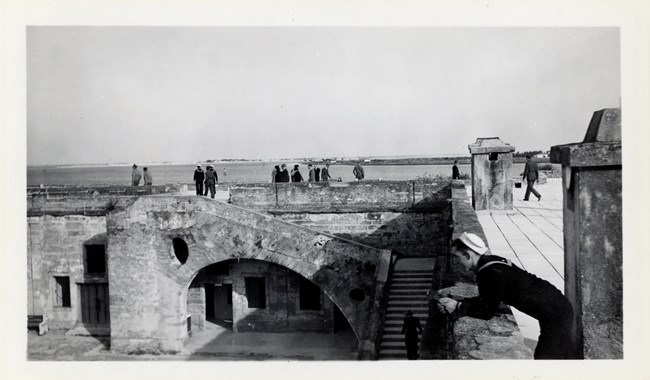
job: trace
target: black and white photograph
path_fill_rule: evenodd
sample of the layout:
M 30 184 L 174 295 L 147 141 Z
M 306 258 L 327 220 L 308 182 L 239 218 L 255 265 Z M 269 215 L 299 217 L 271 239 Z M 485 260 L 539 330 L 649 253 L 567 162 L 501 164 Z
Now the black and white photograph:
M 504 371 L 497 378 L 608 377 L 625 369 L 630 378 L 645 378 L 649 371 L 637 362 L 648 349 L 638 346 L 647 335 L 647 306 L 638 311 L 647 263 L 647 177 L 647 115 L 648 72 L 629 63 L 648 64 L 647 36 L 631 39 L 632 31 L 647 31 L 648 5 L 568 6 L 566 11 L 593 11 L 595 21 L 541 22 L 516 12 L 523 4 L 499 7 L 526 22 L 502 21 L 492 9 L 481 9 L 492 22 L 478 22 L 466 6 L 466 18 L 446 9 L 454 23 L 428 19 L 407 20 L 404 9 L 391 17 L 385 3 L 379 16 L 371 11 L 337 19 L 308 7 L 225 8 L 239 18 L 209 17 L 194 9 L 135 6 L 133 14 L 102 14 L 96 10 L 65 17 L 48 8 L 8 9 L 23 16 L 11 30 L 23 33 L 5 40 L 7 62 L 18 62 L 20 92 L 3 85 L 8 104 L 3 129 L 3 239 L 12 241 L 2 260 L 12 258 L 1 289 L 12 309 L 6 325 L 11 331 L 3 347 L 21 363 L 3 361 L 2 370 L 35 378 L 53 371 L 74 379 L 125 361 L 125 374 L 141 379 L 143 368 L 157 367 L 160 378 L 183 377 L 184 369 L 211 371 L 228 368 L 228 376 L 305 377 L 301 364 L 325 377 L 338 376 L 337 366 L 349 364 L 356 375 L 383 379 L 414 371 L 413 378 L 428 378 L 437 371 L 460 378 L 476 378 L 488 368 Z M 538 11 L 552 20 L 560 6 Z M 424 14 L 434 15 L 438 7 L 420 5 Z M 15 66 L 3 66 L 3 77 Z

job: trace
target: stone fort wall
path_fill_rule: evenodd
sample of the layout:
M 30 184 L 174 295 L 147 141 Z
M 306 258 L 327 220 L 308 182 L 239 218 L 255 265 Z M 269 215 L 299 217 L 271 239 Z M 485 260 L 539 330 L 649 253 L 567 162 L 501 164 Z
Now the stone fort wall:
M 273 184 L 231 185 L 229 203 L 267 215 L 274 220 L 286 222 L 295 227 L 304 227 L 376 248 L 407 256 L 434 256 L 445 259 L 451 238 L 466 229 L 482 235 L 476 216 L 467 197 L 462 183 L 455 181 L 455 187 L 448 181 L 364 181 L 351 183 Z M 107 230 L 105 215 L 128 208 L 142 196 L 169 193 L 182 199 L 193 199 L 182 186 L 160 186 L 149 189 L 123 187 L 101 188 L 80 187 L 37 189 L 28 190 L 28 271 L 30 314 L 49 313 L 60 327 L 70 327 L 79 322 L 79 310 L 74 309 L 79 297 L 72 286 L 72 308 L 58 311 L 54 305 L 52 274 L 70 274 L 72 284 L 86 280 L 83 273 L 83 244 L 100 239 Z M 456 282 L 473 283 L 443 260 L 439 260 L 436 290 Z M 200 288 L 189 288 L 187 295 L 187 306 L 180 306 L 193 314 L 204 312 L 197 301 L 205 296 Z M 258 326 L 272 326 L 284 311 L 257 315 L 254 322 Z M 505 325 L 498 327 L 499 334 L 491 334 L 498 338 L 503 336 L 504 329 L 518 333 L 518 329 L 511 317 L 505 317 Z M 464 351 L 489 351 L 490 344 L 473 346 Z M 453 357 L 463 357 L 463 348 L 455 347 L 449 354 Z M 490 329 L 482 328 L 482 342 L 490 342 Z M 305 331 L 314 328 L 313 323 L 296 319 L 297 324 L 303 324 Z M 149 278 L 157 288 L 161 280 Z M 172 212 L 163 214 L 178 222 Z M 191 220 L 191 214 L 183 215 L 182 220 Z M 504 342 L 520 347 L 516 337 L 514 342 Z M 366 338 L 378 337 L 376 331 Z M 459 336 L 471 337 L 459 330 Z M 111 312 L 121 312 L 118 307 Z M 463 341 L 457 336 L 454 341 Z

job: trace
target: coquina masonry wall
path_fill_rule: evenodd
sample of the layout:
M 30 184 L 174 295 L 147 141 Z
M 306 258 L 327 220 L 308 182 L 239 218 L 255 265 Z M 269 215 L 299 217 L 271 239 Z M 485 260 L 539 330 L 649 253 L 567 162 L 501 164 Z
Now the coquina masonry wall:
M 262 184 L 231 187 L 231 203 L 269 213 L 277 218 L 293 223 L 381 249 L 389 249 L 400 255 L 427 257 L 447 248 L 447 226 L 449 207 L 448 201 L 449 181 L 365 181 L 350 183 L 325 182 L 292 184 Z
M 74 215 L 60 216 L 43 215 L 27 217 L 28 242 L 27 247 L 28 314 L 47 314 L 49 328 L 71 328 L 81 322 L 80 299 L 78 284 L 85 282 L 83 255 L 85 243 L 101 244 L 106 235 L 106 218 L 102 216 L 94 216 Z M 70 291 L 70 307 L 57 306 L 55 291 L 56 284 L 54 276 L 69 277 Z
M 238 332 L 256 331 L 275 332 L 309 331 L 332 332 L 333 326 L 334 306 L 330 299 L 321 292 L 318 296 L 320 301 L 320 310 L 300 310 L 300 276 L 296 273 L 274 264 L 255 260 L 239 260 L 227 262 L 231 272 L 226 275 L 199 274 L 190 287 L 188 295 L 188 310 L 192 315 L 192 321 L 193 327 L 201 328 L 205 318 L 205 292 L 204 288 L 206 284 L 232 284 L 232 291 L 233 331 Z M 266 282 L 266 308 L 249 308 L 246 296 L 245 277 L 264 277 Z

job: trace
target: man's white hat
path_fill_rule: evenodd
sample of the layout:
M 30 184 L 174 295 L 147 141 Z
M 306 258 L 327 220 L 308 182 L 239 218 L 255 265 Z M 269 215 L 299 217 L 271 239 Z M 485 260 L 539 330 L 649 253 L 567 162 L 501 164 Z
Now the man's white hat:
M 201 164 L 197 164 L 197 167 L 201 167 Z
M 464 244 L 474 251 L 479 254 L 484 254 L 488 249 L 487 247 L 481 238 L 475 234 L 464 232 L 459 238 Z

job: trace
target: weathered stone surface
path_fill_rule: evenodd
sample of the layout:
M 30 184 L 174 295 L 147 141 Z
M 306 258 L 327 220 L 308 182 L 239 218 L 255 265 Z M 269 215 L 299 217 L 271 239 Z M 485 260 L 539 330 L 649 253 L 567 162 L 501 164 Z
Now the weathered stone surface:
M 594 114 L 583 143 L 555 146 L 551 148 L 551 161 L 563 165 L 564 208 L 565 294 L 573 305 L 575 317 L 577 352 L 585 358 L 596 359 L 623 359 L 623 312 L 622 301 L 623 293 L 622 254 L 622 175 L 620 131 L 620 109 L 598 111 Z
M 516 322 L 508 306 L 503 305 L 499 313 L 489 320 L 484 320 L 467 317 L 460 318 L 455 321 L 453 328 L 452 351 L 455 359 L 532 359 L 532 352 L 525 344 Z M 452 287 L 442 289 L 437 292 L 440 297 L 449 297 L 459 300 L 465 298 L 477 296 L 478 292 L 476 286 L 472 284 L 459 283 Z
M 621 142 L 609 141 L 608 142 L 584 143 L 560 145 L 551 147 L 550 161 L 553 163 L 558 163 L 566 166 L 575 168 L 582 167 L 610 166 L 622 165 Z
M 413 205 L 413 191 L 412 182 L 402 181 L 360 181 L 349 183 L 347 187 L 331 186 L 329 182 L 307 183 L 284 185 L 277 185 L 277 207 L 283 209 L 305 209 L 313 211 L 325 210 L 330 212 L 339 209 L 345 209 L 362 207 L 369 210 L 376 209 L 405 208 Z
M 79 215 L 57 216 L 46 215 L 27 217 L 27 238 L 28 314 L 48 314 L 48 326 L 53 329 L 64 328 L 71 328 L 78 322 L 80 299 L 77 283 L 85 283 L 83 255 L 84 244 L 106 244 L 106 218 L 102 216 L 85 216 Z M 70 307 L 56 306 L 55 287 L 55 276 L 70 277 Z
M 141 198 L 125 209 L 117 209 L 106 217 L 109 240 L 109 278 L 111 285 L 111 324 L 112 346 L 119 351 L 148 350 L 152 352 L 164 352 L 178 350 L 187 338 L 185 319 L 187 313 L 187 290 L 194 276 L 203 268 L 213 263 L 235 259 L 252 259 L 271 262 L 289 269 L 316 283 L 341 310 L 350 323 L 361 345 L 368 339 L 368 323 L 374 300 L 376 267 L 380 256 L 379 250 L 277 220 L 272 217 L 202 198 L 157 196 Z M 184 265 L 177 261 L 171 246 L 171 239 L 181 237 L 188 245 L 189 255 Z M 350 289 L 359 289 L 366 295 L 362 301 L 353 301 L 349 296 Z
M 234 205 L 257 210 L 274 211 L 289 211 L 311 213 L 390 211 L 400 212 L 412 209 L 428 211 L 437 211 L 445 208 L 447 182 L 419 181 L 360 181 L 347 183 L 330 182 L 291 183 L 233 185 L 230 189 L 230 202 Z
M 286 221 L 381 249 L 389 249 L 407 256 L 432 256 L 441 249 L 445 249 L 446 241 L 445 225 L 447 220 L 443 213 L 413 213 L 378 212 L 348 213 L 321 213 L 317 214 L 293 212 L 274 212 L 273 214 L 278 218 Z
M 621 108 L 613 108 L 595 111 L 590 122 L 584 139 L 583 140 L 584 143 L 592 142 L 621 141 Z
M 512 191 L 514 184 L 511 174 L 511 169 L 513 162 L 513 152 L 515 147 L 505 143 L 496 138 L 478 138 L 475 144 L 470 144 L 469 149 L 472 156 L 472 199 L 474 210 L 492 209 L 501 210 L 512 209 Z
M 515 151 L 515 147 L 502 141 L 499 137 L 490 137 L 488 138 L 477 138 L 476 142 L 468 146 L 471 154 L 485 154 L 494 152 L 497 153 L 510 153 Z

